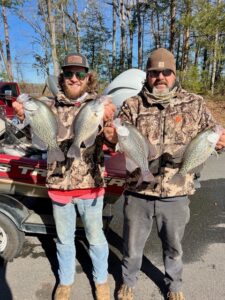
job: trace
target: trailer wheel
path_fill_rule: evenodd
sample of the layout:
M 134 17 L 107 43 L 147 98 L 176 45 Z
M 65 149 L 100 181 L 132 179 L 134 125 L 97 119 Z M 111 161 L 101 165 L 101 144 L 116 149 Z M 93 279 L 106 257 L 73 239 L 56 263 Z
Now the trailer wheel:
M 25 235 L 24 232 L 20 231 L 16 226 L 8 217 L 1 213 L 0 214 L 0 255 L 4 260 L 9 261 L 16 257 L 19 253 L 23 245 Z

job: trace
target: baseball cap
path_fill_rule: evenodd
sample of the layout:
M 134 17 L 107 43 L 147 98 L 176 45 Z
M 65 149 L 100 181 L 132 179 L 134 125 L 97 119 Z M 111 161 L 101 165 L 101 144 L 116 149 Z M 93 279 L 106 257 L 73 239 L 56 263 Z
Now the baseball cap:
M 147 71 L 154 70 L 159 70 L 168 69 L 172 70 L 176 75 L 176 66 L 175 59 L 172 53 L 166 49 L 164 48 L 158 48 L 152 52 L 148 58 L 146 67 Z
M 86 68 L 88 72 L 89 66 L 89 65 L 86 57 L 78 53 L 69 53 L 65 58 L 63 63 L 62 68 L 69 66 L 80 66 Z

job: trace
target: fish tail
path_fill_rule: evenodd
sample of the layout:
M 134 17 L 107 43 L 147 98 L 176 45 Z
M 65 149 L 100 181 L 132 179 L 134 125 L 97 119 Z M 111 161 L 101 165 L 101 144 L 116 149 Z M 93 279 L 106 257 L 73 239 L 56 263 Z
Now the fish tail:
M 151 182 L 152 184 L 156 183 L 156 179 L 155 178 L 150 171 L 145 171 L 141 173 L 141 176 L 140 176 L 136 186 L 137 187 L 143 182 L 149 182 L 147 183 Z
M 142 173 L 142 175 L 143 181 L 148 182 L 155 182 L 155 178 L 151 172 L 150 171 L 146 171 Z
M 65 158 L 64 154 L 59 147 L 55 148 L 50 148 L 47 153 L 47 163 L 52 163 L 56 161 L 59 161 L 60 162 L 65 160 Z
M 67 156 L 67 157 L 72 158 L 80 159 L 81 155 L 80 150 L 81 149 L 74 144 L 72 144 L 68 151 Z
M 168 182 L 170 184 L 177 185 L 175 186 L 180 186 L 184 185 L 185 181 L 185 177 L 181 174 L 180 173 L 176 173 Z

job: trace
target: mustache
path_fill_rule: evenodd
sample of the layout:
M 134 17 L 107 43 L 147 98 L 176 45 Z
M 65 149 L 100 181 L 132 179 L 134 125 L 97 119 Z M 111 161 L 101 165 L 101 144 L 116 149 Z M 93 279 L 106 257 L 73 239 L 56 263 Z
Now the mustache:
M 154 85 L 162 84 L 167 85 L 167 82 L 164 80 L 159 80 L 159 79 L 155 81 Z

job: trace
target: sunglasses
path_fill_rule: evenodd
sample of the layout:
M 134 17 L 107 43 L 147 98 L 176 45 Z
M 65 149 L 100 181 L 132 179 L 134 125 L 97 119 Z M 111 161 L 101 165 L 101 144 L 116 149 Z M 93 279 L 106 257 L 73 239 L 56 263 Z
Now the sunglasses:
M 147 72 L 148 76 L 152 77 L 153 78 L 159 77 L 160 73 L 162 73 L 162 75 L 166 77 L 170 76 L 173 72 L 173 71 L 169 69 L 166 69 L 162 70 L 158 71 L 160 70 L 150 70 Z
M 75 75 L 78 80 L 84 80 L 86 78 L 87 74 L 87 72 L 81 71 L 74 71 L 67 70 L 63 71 L 64 78 L 69 79 L 73 79 L 71 78 Z

